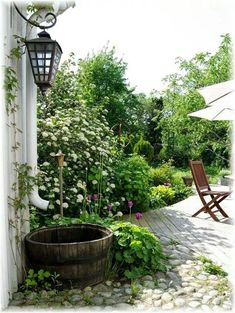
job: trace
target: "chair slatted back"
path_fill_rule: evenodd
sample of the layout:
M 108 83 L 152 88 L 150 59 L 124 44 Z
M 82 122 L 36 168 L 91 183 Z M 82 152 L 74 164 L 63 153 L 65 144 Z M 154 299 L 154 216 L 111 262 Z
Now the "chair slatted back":
M 205 190 L 211 190 L 209 184 L 202 161 L 194 161 L 190 160 L 189 163 L 190 168 L 193 176 L 194 182 L 198 192 Z

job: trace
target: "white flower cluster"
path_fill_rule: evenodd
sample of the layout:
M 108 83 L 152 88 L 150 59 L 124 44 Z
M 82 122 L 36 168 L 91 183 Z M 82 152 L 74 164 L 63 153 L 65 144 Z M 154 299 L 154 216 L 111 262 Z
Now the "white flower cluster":
M 64 171 L 64 181 L 63 185 L 64 193 L 64 200 L 63 207 L 77 210 L 82 208 L 86 195 L 98 194 L 98 188 L 102 194 L 102 198 L 104 202 L 109 203 L 109 198 L 115 190 L 115 185 L 112 181 L 112 163 L 113 161 L 112 152 L 113 141 L 112 132 L 107 125 L 105 118 L 101 116 L 97 117 L 97 113 L 84 105 L 80 104 L 79 107 L 63 110 L 58 110 L 52 115 L 48 114 L 46 119 L 41 112 L 42 118 L 38 118 L 38 141 L 39 161 L 42 173 L 40 176 L 41 181 L 39 182 L 40 190 L 44 196 L 50 199 L 50 209 L 58 213 L 60 204 L 59 197 L 59 174 L 58 167 L 55 156 L 60 149 L 65 154 Z M 100 180 L 102 177 L 102 191 L 100 188 Z

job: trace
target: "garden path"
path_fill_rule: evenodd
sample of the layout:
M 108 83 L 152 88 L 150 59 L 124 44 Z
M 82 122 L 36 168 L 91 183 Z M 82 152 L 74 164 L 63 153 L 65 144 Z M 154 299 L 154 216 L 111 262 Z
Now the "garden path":
M 192 249 L 196 250 L 201 254 L 207 256 L 218 264 L 222 265 L 227 272 L 232 275 L 233 264 L 234 229 L 233 222 L 235 215 L 234 199 L 223 200 L 222 206 L 230 217 L 226 219 L 221 219 L 221 216 L 217 216 L 222 222 L 215 222 L 207 214 L 203 213 L 199 214 L 198 217 L 191 217 L 201 206 L 200 198 L 196 195 L 192 195 L 187 199 L 165 208 L 153 210 L 143 213 L 143 217 L 140 221 L 136 221 L 133 213 L 132 218 L 132 222 L 147 227 L 151 231 L 160 237 L 164 236 L 177 241 Z

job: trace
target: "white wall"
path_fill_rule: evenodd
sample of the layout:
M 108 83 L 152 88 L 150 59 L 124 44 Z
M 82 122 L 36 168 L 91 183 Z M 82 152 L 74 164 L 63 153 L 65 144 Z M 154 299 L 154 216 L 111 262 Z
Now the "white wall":
M 24 110 L 22 104 L 22 92 L 24 92 L 25 82 L 22 82 L 21 68 L 22 62 L 11 61 L 7 56 L 12 48 L 17 45 L 13 37 L 14 34 L 25 36 L 22 31 L 24 27 L 24 22 L 10 5 L 10 2 L 0 2 L 0 9 L 1 36 L 0 38 L 2 55 L 1 56 L 1 82 L 3 85 L 4 75 L 4 71 L 2 66 L 13 66 L 18 73 L 19 89 L 17 100 L 20 109 L 14 114 L 7 115 L 5 108 L 4 95 L 5 94 L 1 93 L 0 117 L 0 209 L 0 254 L 1 265 L 0 270 L 0 309 L 6 308 L 13 292 L 17 290 L 17 286 L 22 276 L 22 263 L 21 244 L 16 236 L 17 232 L 15 228 L 9 225 L 10 220 L 14 221 L 18 220 L 15 209 L 8 205 L 8 197 L 15 197 L 15 192 L 11 189 L 12 185 L 16 180 L 16 174 L 14 170 L 13 162 L 26 162 L 22 148 L 23 138 L 26 135 L 24 123 Z M 18 128 L 24 132 L 17 132 L 11 127 L 11 123 L 16 123 Z M 15 151 L 12 148 L 18 141 L 21 147 Z M 28 231 L 23 226 L 22 230 Z

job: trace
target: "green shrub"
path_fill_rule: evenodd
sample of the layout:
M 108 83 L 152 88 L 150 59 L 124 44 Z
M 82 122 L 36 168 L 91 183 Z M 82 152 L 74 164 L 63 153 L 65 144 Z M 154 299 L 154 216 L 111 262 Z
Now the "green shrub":
M 160 185 L 156 187 L 151 187 L 150 190 L 151 205 L 155 208 L 158 208 L 166 206 L 172 204 L 174 199 L 174 191 L 171 187 L 162 185 Z
M 173 189 L 174 193 L 174 203 L 176 203 L 187 198 L 191 195 L 192 195 L 193 191 L 192 193 L 192 188 L 190 187 L 185 186 L 182 184 L 178 184 L 180 185 L 174 185 L 172 189 Z
M 150 162 L 152 160 L 154 153 L 154 149 L 150 142 L 143 139 L 143 137 L 140 138 L 140 139 L 135 145 L 133 149 L 133 152 L 146 158 L 146 160 Z
M 34 291 L 43 290 L 49 290 L 56 287 L 60 285 L 61 283 L 58 279 L 60 275 L 56 273 L 51 274 L 49 271 L 45 271 L 42 269 L 35 271 L 33 269 L 29 269 L 26 279 L 20 287 L 23 290 L 36 290 Z
M 134 155 L 123 160 L 119 161 L 115 168 L 115 190 L 117 199 L 120 199 L 122 196 L 126 200 L 123 204 L 122 208 L 123 210 L 127 209 L 127 201 L 132 201 L 134 205 L 132 210 L 133 212 L 142 211 L 140 212 L 146 211 L 149 207 L 149 179 L 150 181 L 149 172 L 150 167 L 144 158 L 138 155 Z
M 166 266 L 165 264 L 166 258 L 162 250 L 161 244 L 157 237 L 156 237 L 145 228 L 134 225 L 130 223 L 118 222 L 111 226 L 114 233 L 113 250 L 114 248 L 114 265 L 118 270 L 118 274 L 124 276 L 129 279 L 134 279 L 144 275 L 155 273 L 157 271 L 166 271 Z
M 171 162 L 168 162 L 156 168 L 151 168 L 150 173 L 151 178 L 154 186 L 163 185 L 165 184 L 163 183 L 171 182 L 172 178 L 172 169 Z
M 208 273 L 214 275 L 216 275 L 224 277 L 228 275 L 223 269 L 220 265 L 215 264 L 212 260 L 202 255 L 198 257 L 198 261 L 199 259 L 203 264 L 203 270 Z
M 113 183 L 113 171 L 111 166 L 113 161 L 113 149 L 114 145 L 113 134 L 108 125 L 104 117 L 99 114 L 99 117 L 96 109 L 88 108 L 74 101 L 74 108 L 69 108 L 65 110 L 54 111 L 53 115 L 44 112 L 43 105 L 39 106 L 38 113 L 38 145 L 40 176 L 39 179 L 40 193 L 45 199 L 49 199 L 50 203 L 49 208 L 51 215 L 58 213 L 60 205 L 59 198 L 59 175 L 58 166 L 55 157 L 56 153 L 60 150 L 65 154 L 65 160 L 63 173 L 64 183 L 64 211 L 65 215 L 78 215 L 84 206 L 84 201 L 87 195 L 95 194 L 103 201 L 99 201 L 102 210 L 112 196 L 112 192 L 115 187 Z

